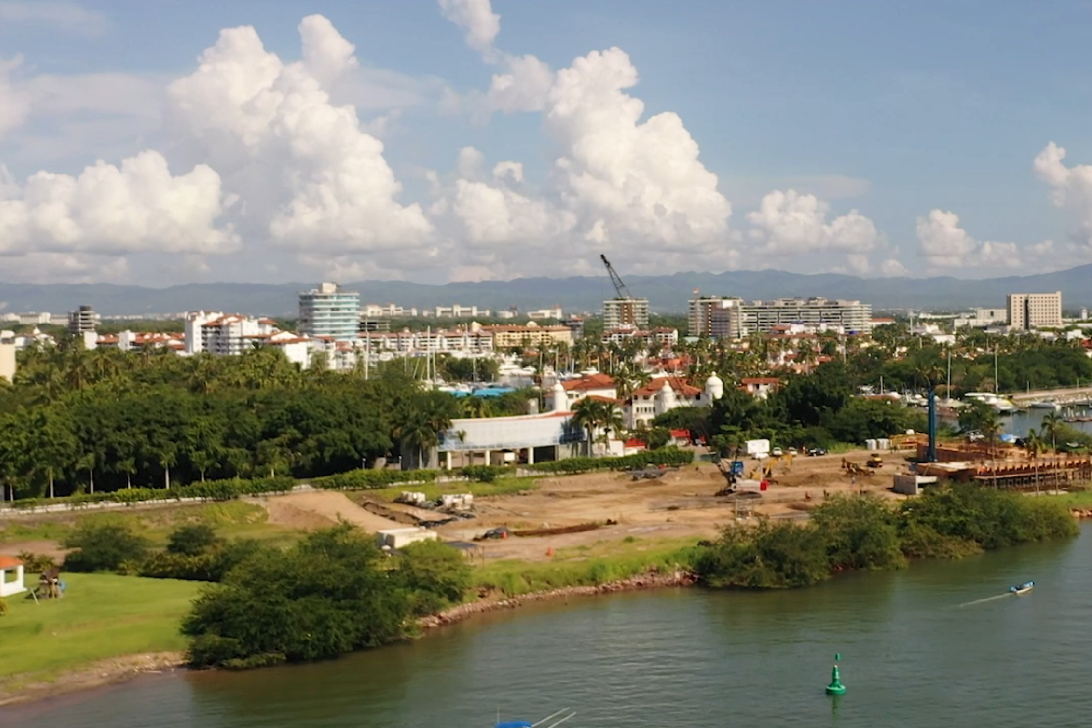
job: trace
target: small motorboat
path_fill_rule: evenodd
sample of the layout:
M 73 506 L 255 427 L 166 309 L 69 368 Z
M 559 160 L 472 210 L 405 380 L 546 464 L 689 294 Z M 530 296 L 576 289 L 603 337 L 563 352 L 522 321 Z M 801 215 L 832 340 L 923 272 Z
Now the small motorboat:
M 1010 592 L 1015 595 L 1021 595 L 1031 591 L 1035 585 L 1035 581 L 1031 581 L 1018 585 L 1010 586 Z

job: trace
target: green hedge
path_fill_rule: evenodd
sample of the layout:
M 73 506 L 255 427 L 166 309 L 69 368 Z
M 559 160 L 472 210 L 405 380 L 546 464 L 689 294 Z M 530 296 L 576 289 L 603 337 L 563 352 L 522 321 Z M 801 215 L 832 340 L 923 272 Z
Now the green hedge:
M 151 501 L 164 501 L 197 498 L 219 501 L 231 500 L 243 496 L 290 491 L 296 483 L 291 477 L 278 476 L 246 480 L 237 478 L 199 482 L 167 489 L 138 488 L 91 494 L 79 494 L 62 498 L 39 498 L 18 500 L 11 503 L 13 507 L 22 509 L 61 504 L 76 506 L 98 503 L 135 503 Z
M 309 484 L 317 488 L 336 490 L 346 490 L 379 489 L 400 483 L 419 482 L 434 482 L 438 475 L 438 471 L 432 470 L 414 470 L 410 471 L 390 470 L 368 470 L 359 469 L 324 477 L 309 479 Z
M 563 473 L 568 474 L 610 470 L 623 470 L 644 468 L 651 465 L 678 466 L 694 463 L 694 452 L 681 450 L 672 447 L 659 450 L 641 452 L 626 456 L 605 458 L 579 458 L 537 463 L 525 467 L 529 470 L 547 473 Z

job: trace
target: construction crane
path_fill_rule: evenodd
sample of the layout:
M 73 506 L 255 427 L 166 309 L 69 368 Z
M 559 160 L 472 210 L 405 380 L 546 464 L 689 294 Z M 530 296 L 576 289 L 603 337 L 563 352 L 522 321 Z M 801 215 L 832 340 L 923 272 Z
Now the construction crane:
M 633 299 L 634 297 L 630 292 L 605 255 L 601 254 L 600 257 L 606 268 L 619 299 Z

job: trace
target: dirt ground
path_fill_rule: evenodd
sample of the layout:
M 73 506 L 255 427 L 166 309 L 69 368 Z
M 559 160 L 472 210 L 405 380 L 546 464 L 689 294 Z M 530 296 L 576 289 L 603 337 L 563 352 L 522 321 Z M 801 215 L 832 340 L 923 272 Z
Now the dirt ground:
M 737 519 L 737 504 L 729 498 L 718 498 L 714 495 L 726 482 L 714 464 L 699 464 L 668 471 L 657 479 L 636 479 L 628 473 L 600 473 L 540 478 L 536 488 L 521 494 L 475 499 L 476 518 L 453 522 L 436 529 L 443 540 L 468 542 L 491 529 L 528 530 L 613 522 L 593 531 L 551 536 L 517 537 L 479 542 L 483 559 L 547 560 L 552 550 L 618 543 L 629 537 L 646 541 L 673 541 L 714 537 L 721 528 Z M 760 498 L 740 501 L 739 509 L 776 518 L 805 518 L 807 509 L 831 495 L 862 490 L 890 498 L 899 498 L 890 491 L 891 475 L 903 468 L 900 456 L 887 453 L 885 467 L 870 476 L 849 476 L 842 466 L 843 457 L 862 466 L 870 453 L 858 451 L 840 455 L 797 457 L 790 463 L 775 463 L 768 490 Z M 345 520 L 369 531 L 404 528 L 417 517 L 436 517 L 437 513 L 388 503 L 375 510 L 392 515 L 387 509 L 403 512 L 398 521 L 368 511 L 338 491 L 316 491 L 249 500 L 267 508 L 270 523 L 289 529 L 314 530 Z M 0 554 L 14 555 L 23 550 L 62 558 L 63 552 L 54 540 L 0 544 Z M 745 475 L 750 477 L 758 462 L 745 460 Z M 357 498 L 369 499 L 365 492 Z
M 513 530 L 556 528 L 592 522 L 617 522 L 594 531 L 550 536 L 518 537 L 480 542 L 486 558 L 541 560 L 548 558 L 547 551 L 621 540 L 629 536 L 642 539 L 710 538 L 738 516 L 734 501 L 713 496 L 726 482 L 714 464 L 698 464 L 671 471 L 656 480 L 636 479 L 626 473 L 606 473 L 542 478 L 537 489 L 520 495 L 477 500 L 477 518 L 440 527 L 438 531 L 445 540 L 468 541 L 490 529 L 503 526 Z M 789 518 L 806 516 L 806 509 L 833 494 L 862 490 L 890 498 L 899 497 L 890 492 L 891 476 L 901 462 L 892 454 L 887 457 L 885 466 L 873 475 L 852 477 L 842 468 L 842 457 L 863 465 L 869 453 L 861 451 L 847 454 L 795 459 L 790 463 L 775 463 L 769 487 L 760 499 L 741 501 L 744 511 L 749 506 L 753 514 Z M 749 475 L 759 463 L 745 460 L 745 475 Z
M 307 493 L 297 493 L 269 498 L 256 499 L 253 501 L 266 507 L 269 513 L 269 523 L 302 530 L 311 530 L 328 527 L 343 520 L 358 526 L 364 530 L 373 532 L 390 529 L 405 528 L 405 524 L 401 524 L 369 512 L 354 503 L 342 493 L 333 491 L 319 491 Z

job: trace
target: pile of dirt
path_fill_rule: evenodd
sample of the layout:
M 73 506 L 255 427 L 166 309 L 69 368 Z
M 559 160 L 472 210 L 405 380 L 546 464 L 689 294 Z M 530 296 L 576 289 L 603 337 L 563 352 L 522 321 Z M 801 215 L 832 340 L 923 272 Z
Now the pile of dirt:
M 329 491 L 307 493 L 297 493 L 264 499 L 260 502 L 269 510 L 269 522 L 291 528 L 309 530 L 328 527 L 343 520 L 370 532 L 383 530 L 405 528 L 405 525 L 369 512 L 352 501 L 342 493 Z

